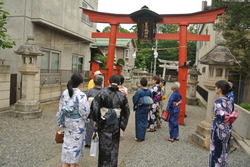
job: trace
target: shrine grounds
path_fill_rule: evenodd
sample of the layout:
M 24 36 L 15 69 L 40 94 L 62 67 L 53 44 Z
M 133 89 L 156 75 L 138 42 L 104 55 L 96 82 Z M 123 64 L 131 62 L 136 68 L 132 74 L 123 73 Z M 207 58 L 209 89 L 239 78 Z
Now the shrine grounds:
M 192 133 L 195 132 L 197 124 L 204 120 L 205 116 L 206 108 L 202 106 L 193 106 L 187 105 L 186 110 L 187 117 L 185 119 L 185 125 L 180 126 L 180 141 L 176 141 L 172 143 L 165 140 L 168 135 L 168 126 L 166 122 L 163 122 L 163 127 L 155 132 L 148 132 L 146 135 L 146 139 L 144 142 L 138 143 L 134 140 L 135 136 L 134 113 L 132 109 L 132 103 L 131 99 L 134 93 L 133 91 L 129 95 L 131 114 L 128 126 L 120 142 L 119 159 L 119 167 L 204 167 L 208 166 L 208 161 L 209 151 L 199 146 L 192 142 L 191 137 Z M 43 117 L 36 119 L 26 119 L 14 118 L 10 116 L 9 111 L 0 112 L 0 167 L 61 167 L 60 157 L 61 151 L 61 144 L 56 144 L 54 139 L 56 130 L 58 129 L 56 121 L 56 113 L 58 105 L 58 101 L 40 104 L 43 111 Z M 238 148 L 229 154 L 229 163 L 228 167 L 248 167 L 250 163 L 250 155 L 246 154 L 243 149 L 234 143 L 234 145 Z M 85 148 L 85 157 L 78 162 L 85 167 L 97 167 L 97 157 L 89 157 L 89 148 Z M 167 92 L 170 93 L 170 88 L 171 84 L 167 82 Z

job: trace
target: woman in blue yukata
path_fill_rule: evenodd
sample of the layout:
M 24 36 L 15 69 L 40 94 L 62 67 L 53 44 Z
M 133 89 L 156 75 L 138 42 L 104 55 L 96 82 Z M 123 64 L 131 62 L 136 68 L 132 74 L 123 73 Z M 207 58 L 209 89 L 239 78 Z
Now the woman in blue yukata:
M 145 139 L 145 135 L 148 123 L 148 115 L 151 106 L 145 106 L 139 105 L 139 101 L 141 97 L 147 96 L 152 97 L 152 94 L 150 90 L 148 89 L 147 88 L 147 79 L 143 77 L 142 79 L 141 77 L 140 83 L 142 88 L 136 92 L 132 99 L 133 101 L 135 113 L 135 117 L 136 135 L 136 139 L 134 139 L 138 142 L 144 141 Z
M 181 102 L 182 98 L 182 97 L 178 90 L 180 86 L 179 82 L 175 82 L 171 89 L 173 92 L 170 97 L 168 101 L 167 110 L 169 112 L 170 116 L 169 125 L 169 129 L 170 137 L 169 137 L 165 139 L 171 142 L 174 142 L 174 140 L 179 140 L 179 127 L 178 122 L 180 107 Z
M 59 105 L 59 109 L 57 113 L 58 120 L 58 124 L 60 127 L 64 127 L 64 141 L 62 145 L 62 153 L 61 160 L 63 164 L 62 167 L 80 167 L 78 163 L 80 155 L 82 157 L 84 152 L 85 138 L 85 122 L 90 112 L 90 107 L 86 95 L 78 88 L 82 87 L 83 79 L 82 74 L 74 73 L 69 81 L 67 85 L 67 89 L 63 93 L 60 100 Z
M 210 167 L 227 167 L 228 155 L 230 145 L 230 141 L 232 130 L 232 126 L 231 124 L 227 125 L 224 124 L 224 120 L 225 116 L 224 111 L 226 111 L 230 114 L 234 111 L 234 107 L 233 103 L 230 99 L 230 98 L 226 96 L 229 92 L 232 92 L 232 89 L 228 82 L 224 80 L 220 80 L 215 83 L 215 90 L 216 94 L 220 96 L 214 103 L 214 107 L 213 111 L 214 117 L 213 123 L 211 128 L 210 145 L 209 166 Z

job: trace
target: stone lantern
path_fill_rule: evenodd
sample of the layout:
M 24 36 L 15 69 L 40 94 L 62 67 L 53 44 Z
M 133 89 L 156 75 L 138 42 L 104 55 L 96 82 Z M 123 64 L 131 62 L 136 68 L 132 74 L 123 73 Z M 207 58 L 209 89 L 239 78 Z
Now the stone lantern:
M 14 112 L 16 117 L 29 118 L 36 118 L 41 117 L 42 113 L 41 109 L 40 108 L 40 102 L 37 102 L 39 101 L 35 99 L 35 75 L 40 72 L 38 71 L 40 70 L 37 66 L 37 56 L 43 56 L 43 53 L 35 43 L 33 35 L 28 35 L 27 40 L 24 45 L 20 46 L 15 53 L 22 56 L 22 64 L 18 69 L 19 71 L 22 75 L 22 86 L 21 99 L 16 102 L 15 106 L 15 110 Z
M 197 129 L 195 133 L 193 133 L 192 138 L 195 142 L 208 149 L 209 149 L 210 145 L 210 128 L 212 123 L 213 117 L 212 111 L 213 109 L 215 99 L 219 97 L 215 94 L 215 83 L 219 80 L 228 80 L 228 75 L 230 66 L 232 66 L 238 63 L 234 57 L 226 46 L 226 40 L 224 39 L 218 39 L 216 44 L 218 45 L 211 51 L 202 58 L 201 58 L 200 62 L 201 64 L 205 64 L 209 66 L 209 72 L 208 70 L 209 75 L 206 81 L 203 82 L 204 86 L 208 89 L 208 96 L 207 107 L 206 116 L 205 120 L 201 121 L 199 125 L 197 125 Z
M 195 64 L 193 67 L 189 69 L 188 74 L 189 74 L 188 87 L 187 100 L 187 104 L 192 105 L 197 105 L 198 103 L 198 98 L 196 96 L 196 87 L 199 82 L 198 81 L 198 75 L 202 75 L 201 74 L 197 69 Z

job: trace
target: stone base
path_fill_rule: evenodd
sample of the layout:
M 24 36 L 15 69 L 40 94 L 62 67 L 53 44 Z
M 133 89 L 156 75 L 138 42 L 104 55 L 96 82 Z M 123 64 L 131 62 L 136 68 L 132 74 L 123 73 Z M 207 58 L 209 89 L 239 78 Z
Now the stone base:
M 26 112 L 14 111 L 12 112 L 12 116 L 18 118 L 29 119 L 40 118 L 42 115 L 42 110 L 40 109 L 41 110 L 30 112 Z
M 40 102 L 36 101 L 24 101 L 20 100 L 15 104 L 15 108 L 13 114 L 14 117 L 25 118 L 40 118 L 42 115 L 42 110 L 40 108 Z
M 187 97 L 186 100 L 186 104 L 191 105 L 198 105 L 199 101 L 198 102 L 198 98 L 192 97 Z
M 201 123 L 197 125 L 197 129 L 192 135 L 192 141 L 193 141 L 197 144 L 209 150 L 210 148 L 210 131 L 211 123 L 205 122 L 207 121 L 201 121 L 203 122 L 199 122 Z
M 197 129 L 192 135 L 192 141 L 201 146 L 207 149 L 208 150 L 210 150 L 210 133 L 211 123 L 209 123 L 204 120 L 205 121 L 203 121 L 199 123 L 201 124 L 197 125 Z M 235 146 L 233 137 L 231 137 L 230 146 L 230 152 L 234 151 L 236 148 Z

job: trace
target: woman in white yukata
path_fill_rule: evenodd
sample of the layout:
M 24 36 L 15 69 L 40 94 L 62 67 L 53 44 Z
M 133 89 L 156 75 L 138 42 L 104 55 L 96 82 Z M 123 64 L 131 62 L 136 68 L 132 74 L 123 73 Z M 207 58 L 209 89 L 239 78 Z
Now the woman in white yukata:
M 90 107 L 85 94 L 78 88 L 82 86 L 83 81 L 83 77 L 79 73 L 74 73 L 71 78 L 67 85 L 67 89 L 63 93 L 60 100 L 58 114 L 57 112 L 58 121 L 58 125 L 65 128 L 64 131 L 64 141 L 62 145 L 62 153 L 61 160 L 63 164 L 62 167 L 81 167 L 78 163 L 79 157 L 83 156 L 85 143 L 85 129 L 86 131 L 85 123 L 90 111 Z

